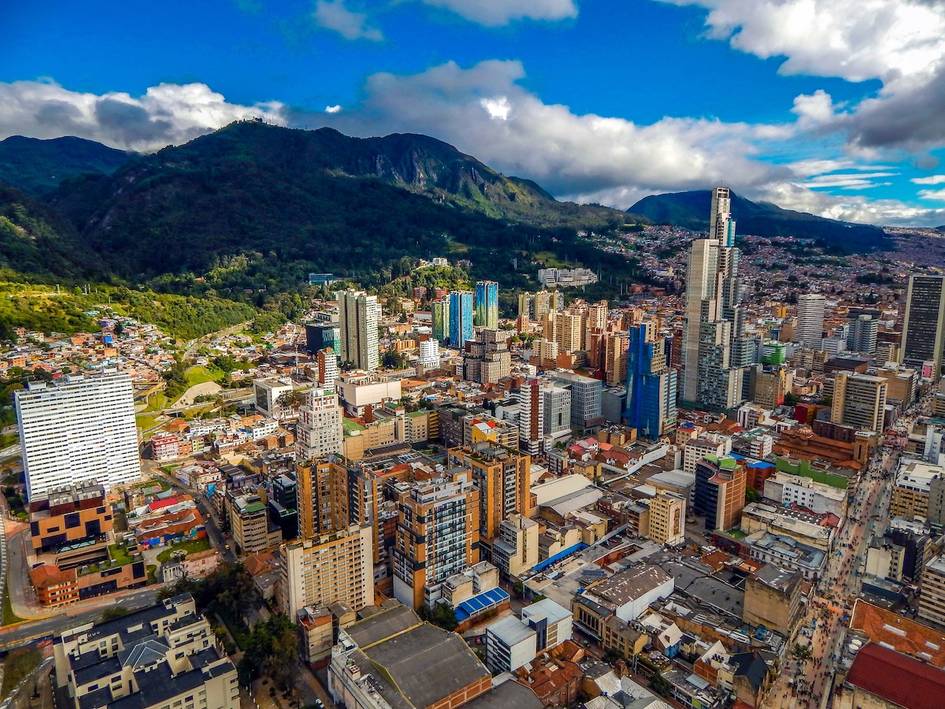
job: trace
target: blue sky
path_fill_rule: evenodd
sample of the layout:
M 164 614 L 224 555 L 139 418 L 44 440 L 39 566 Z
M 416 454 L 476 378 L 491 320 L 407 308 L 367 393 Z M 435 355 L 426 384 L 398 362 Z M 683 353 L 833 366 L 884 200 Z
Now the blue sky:
M 17 133 L 47 137 L 72 133 L 131 149 L 148 150 L 183 141 L 250 113 L 299 128 L 330 124 L 358 136 L 408 130 L 437 136 L 509 173 L 532 177 L 561 197 L 626 206 L 647 193 L 727 183 L 753 197 L 830 216 L 882 223 L 945 224 L 945 121 L 945 9 L 927 0 L 295 0 L 208 0 L 163 2 L 97 2 L 92 13 L 87 2 L 5 3 L 0 12 L 6 40 L 0 52 L 0 138 Z

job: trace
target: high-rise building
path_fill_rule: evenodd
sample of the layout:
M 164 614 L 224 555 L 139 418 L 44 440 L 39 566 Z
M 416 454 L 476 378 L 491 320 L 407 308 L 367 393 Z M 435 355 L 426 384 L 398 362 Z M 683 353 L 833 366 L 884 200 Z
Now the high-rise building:
M 544 450 L 544 437 L 543 433 L 544 421 L 542 383 L 540 379 L 530 379 L 523 383 L 515 395 L 517 406 L 519 430 L 519 445 L 521 450 L 533 456 L 537 455 Z
M 311 323 L 305 325 L 306 337 L 306 348 L 309 353 L 313 354 L 325 348 L 331 348 L 337 357 L 341 355 L 341 349 L 340 332 L 337 324 L 329 323 Z
M 515 512 L 531 518 L 533 512 L 530 479 L 531 458 L 495 444 L 486 442 L 459 449 L 450 449 L 448 461 L 455 466 L 468 469 L 472 472 L 472 479 L 478 491 L 479 512 L 477 516 L 480 545 L 489 546 L 498 534 L 501 521 Z
M 349 522 L 348 499 L 348 470 L 338 462 L 318 461 L 299 464 L 296 469 L 296 487 L 299 535 L 306 540 L 347 527 Z
M 467 340 L 472 339 L 473 333 L 473 293 L 468 291 L 452 291 L 449 296 L 449 341 L 451 346 L 455 348 L 462 348 Z
M 707 455 L 695 464 L 694 510 L 705 517 L 705 529 L 709 531 L 720 530 L 728 530 L 738 526 L 745 503 L 746 485 L 746 471 L 737 460 L 731 457 L 720 458 L 713 455 Z
M 338 376 L 338 365 L 337 356 L 334 350 L 330 348 L 326 348 L 317 351 L 316 356 L 316 362 L 318 369 L 318 382 L 321 388 L 333 389 Z
M 847 338 L 847 348 L 850 352 L 869 354 L 873 354 L 876 350 L 878 331 L 878 320 L 867 314 L 860 314 L 850 319 Z
M 562 370 L 558 370 L 550 373 L 551 380 L 563 386 L 569 387 L 571 391 L 571 428 L 583 429 L 600 422 L 602 407 L 603 384 L 600 380 L 571 372 Z
M 475 286 L 475 299 L 474 326 L 492 329 L 498 329 L 498 284 L 493 281 L 478 281 Z
M 831 419 L 833 423 L 850 426 L 862 431 L 880 432 L 883 430 L 888 384 L 884 378 L 841 371 L 836 373 L 831 411 Z
M 277 585 L 279 607 L 289 618 L 296 618 L 299 611 L 308 606 L 325 606 L 339 602 L 356 611 L 374 604 L 374 578 L 371 527 L 352 526 L 310 539 L 304 539 L 281 545 L 278 556 L 281 580 Z
M 584 330 L 582 324 L 583 317 L 579 314 L 557 312 L 554 316 L 554 335 L 560 352 L 573 353 L 584 349 Z
M 571 393 L 570 388 L 551 385 L 542 389 L 543 400 L 543 429 L 544 435 L 554 438 L 560 437 L 564 434 L 570 435 L 571 429 L 570 421 L 571 403 Z
M 434 369 L 439 367 L 440 361 L 439 342 L 435 339 L 422 340 L 419 344 L 419 352 L 418 363 L 426 369 Z
M 475 338 L 466 341 L 463 356 L 463 380 L 486 384 L 494 384 L 504 377 L 509 376 L 511 365 L 511 355 L 508 345 L 509 332 L 504 330 L 482 329 L 477 334 Z
M 675 545 L 685 541 L 686 498 L 674 493 L 661 490 L 649 501 L 649 521 L 647 537 L 659 544 Z
M 297 448 L 299 456 L 304 460 L 324 457 L 333 454 L 341 454 L 343 445 L 342 413 L 337 394 L 333 388 L 312 388 L 306 395 L 306 402 L 300 409 L 297 430 Z
M 347 291 L 338 291 L 336 295 L 339 312 L 339 332 L 341 343 L 341 359 L 356 368 L 371 371 L 379 366 L 378 331 L 381 309 L 376 297 L 359 291 Z
M 945 276 L 913 274 L 910 278 L 906 298 L 906 307 L 902 339 L 901 362 L 922 371 L 928 362 L 931 378 L 936 380 L 940 377 L 943 361 L 943 347 L 945 347 Z
M 108 488 L 138 480 L 141 475 L 135 419 L 133 387 L 130 377 L 126 373 L 109 372 L 93 376 L 70 376 L 54 384 L 30 382 L 25 389 L 13 393 L 28 497 L 31 502 L 45 497 L 49 490 L 95 481 Z
M 394 487 L 398 502 L 399 516 L 393 555 L 393 594 L 401 603 L 415 609 L 423 607 L 433 608 L 441 596 L 443 581 L 479 562 L 479 494 L 467 469 L 443 475 L 439 477 L 410 483 L 396 483 Z
M 797 306 L 798 323 L 794 333 L 799 345 L 812 349 L 819 349 L 823 337 L 826 297 L 818 292 L 799 295 Z
M 654 329 L 651 323 L 634 326 L 630 330 L 626 377 L 627 399 L 625 418 L 628 426 L 636 429 L 640 435 L 646 438 L 655 439 L 672 431 L 675 427 L 677 419 L 676 398 L 676 371 L 666 366 L 665 350 L 662 338 L 656 339 Z
M 627 354 L 629 346 L 629 336 L 625 333 L 613 333 L 605 337 L 604 369 L 606 378 L 606 383 L 610 386 L 615 386 L 623 383 L 627 369 Z
M 434 339 L 440 342 L 448 340 L 450 335 L 450 302 L 448 296 L 434 301 L 431 305 L 432 329 L 432 335 Z
M 708 408 L 727 409 L 736 406 L 742 399 L 743 372 L 738 366 L 748 350 L 741 346 L 737 348 L 739 356 L 732 360 L 733 344 L 743 339 L 741 314 L 739 307 L 741 296 L 738 274 L 739 250 L 734 247 L 735 223 L 730 214 L 730 194 L 727 188 L 717 187 L 712 192 L 709 238 L 694 240 L 691 247 L 687 277 L 686 322 L 683 340 L 683 376 L 682 399 Z

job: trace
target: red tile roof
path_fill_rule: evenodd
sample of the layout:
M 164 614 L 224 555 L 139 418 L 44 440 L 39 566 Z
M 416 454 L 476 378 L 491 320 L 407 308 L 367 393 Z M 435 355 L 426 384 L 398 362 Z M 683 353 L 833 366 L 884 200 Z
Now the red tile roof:
M 945 672 L 932 666 L 871 642 L 858 653 L 846 678 L 846 682 L 890 702 L 908 709 L 941 709 L 945 704 Z
M 873 643 L 883 643 L 899 652 L 929 663 L 941 669 L 945 669 L 945 634 L 927 626 L 859 599 L 855 603 L 850 624 L 851 629 L 863 632 Z

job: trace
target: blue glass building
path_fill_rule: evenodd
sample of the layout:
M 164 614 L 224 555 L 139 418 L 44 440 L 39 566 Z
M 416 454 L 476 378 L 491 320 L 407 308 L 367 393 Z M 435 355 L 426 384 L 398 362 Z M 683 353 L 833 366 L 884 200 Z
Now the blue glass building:
M 462 348 L 466 340 L 473 339 L 473 293 L 469 291 L 452 291 L 449 297 L 449 342 L 452 347 Z
M 498 329 L 498 284 L 493 281 L 478 281 L 475 286 L 474 319 L 474 324 L 479 327 Z
M 627 401 L 624 416 L 627 425 L 637 429 L 639 435 L 645 438 L 655 439 L 671 431 L 675 426 L 677 418 L 676 397 L 677 375 L 675 369 L 667 368 L 663 342 L 652 342 L 647 337 L 648 326 L 644 324 L 630 328 L 627 362 Z

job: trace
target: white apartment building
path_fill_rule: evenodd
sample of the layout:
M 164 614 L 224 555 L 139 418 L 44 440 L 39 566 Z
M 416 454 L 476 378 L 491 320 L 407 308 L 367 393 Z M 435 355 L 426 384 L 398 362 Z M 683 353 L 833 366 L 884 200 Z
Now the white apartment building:
M 297 433 L 297 449 L 302 460 L 308 460 L 342 452 L 343 442 L 342 413 L 337 394 L 334 389 L 322 388 L 314 388 L 308 392 L 306 404 L 300 409 Z
M 798 323 L 795 333 L 796 339 L 801 346 L 813 349 L 819 349 L 821 345 L 823 336 L 825 306 L 826 300 L 824 294 L 814 293 L 799 295 L 797 307 Z
M 701 437 L 693 439 L 687 442 L 684 448 L 683 470 L 688 473 L 694 474 L 698 462 L 708 455 L 723 457 L 729 454 L 732 449 L 732 443 L 730 438 L 719 435 L 707 434 Z
M 96 376 L 73 376 L 54 384 L 31 382 L 26 389 L 15 392 L 14 398 L 28 498 L 41 499 L 52 489 L 89 482 L 96 482 L 108 488 L 137 480 L 141 477 L 132 382 L 127 373 L 107 372 Z
M 847 495 L 846 490 L 827 485 L 802 476 L 785 473 L 779 471 L 772 477 L 766 480 L 764 486 L 764 497 L 785 506 L 795 503 L 816 513 L 832 513 L 842 518 L 845 512 Z
M 435 368 L 439 367 L 440 361 L 439 343 L 434 339 L 430 339 L 419 342 L 419 364 L 425 368 Z

